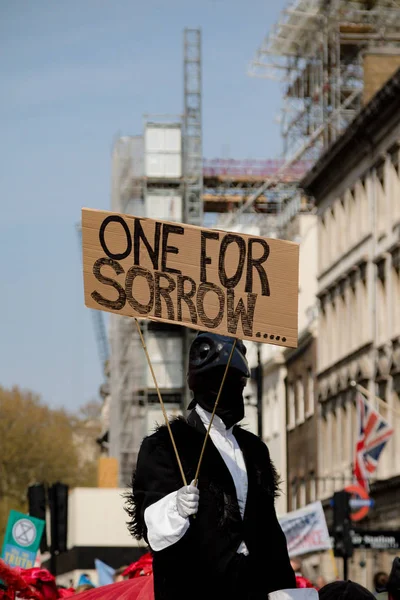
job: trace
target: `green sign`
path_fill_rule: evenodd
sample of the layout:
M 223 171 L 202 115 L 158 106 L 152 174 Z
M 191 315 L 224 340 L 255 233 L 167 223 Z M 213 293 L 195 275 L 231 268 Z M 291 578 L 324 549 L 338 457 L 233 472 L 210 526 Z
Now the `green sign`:
M 9 516 L 1 557 L 5 562 L 11 566 L 17 566 L 23 568 L 33 568 L 35 561 L 37 552 L 39 548 L 45 524 L 44 520 L 39 519 L 11 510 Z

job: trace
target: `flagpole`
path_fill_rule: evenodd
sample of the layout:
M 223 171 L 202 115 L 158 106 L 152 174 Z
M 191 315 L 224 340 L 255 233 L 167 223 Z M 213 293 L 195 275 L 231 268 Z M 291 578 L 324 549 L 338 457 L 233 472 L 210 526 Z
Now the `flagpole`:
M 387 410 L 392 412 L 392 413 L 398 417 L 400 417 L 400 411 L 397 410 L 388 405 L 389 404 L 380 398 L 380 397 L 373 394 L 367 389 L 361 385 L 354 381 L 351 381 L 350 385 L 355 388 L 360 392 L 363 394 L 367 395 L 369 398 L 373 398 L 379 402 L 379 404 Z

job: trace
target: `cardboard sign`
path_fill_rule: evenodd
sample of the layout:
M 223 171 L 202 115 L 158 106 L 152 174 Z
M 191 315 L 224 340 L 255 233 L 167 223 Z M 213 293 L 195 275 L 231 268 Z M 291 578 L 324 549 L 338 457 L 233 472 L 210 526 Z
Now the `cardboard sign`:
M 118 314 L 183 325 L 197 330 L 210 331 L 242 339 L 297 348 L 298 322 L 298 270 L 299 248 L 296 243 L 222 231 L 89 209 L 82 209 L 82 226 L 84 285 L 86 306 Z

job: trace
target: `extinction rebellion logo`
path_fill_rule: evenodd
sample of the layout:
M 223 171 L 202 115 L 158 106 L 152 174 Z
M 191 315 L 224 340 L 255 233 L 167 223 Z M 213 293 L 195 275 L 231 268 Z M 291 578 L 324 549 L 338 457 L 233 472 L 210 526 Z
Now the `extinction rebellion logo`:
M 27 519 L 21 519 L 16 521 L 13 527 L 12 532 L 13 537 L 15 541 L 19 546 L 26 547 L 31 546 L 34 542 L 36 538 L 37 533 L 36 528 L 33 522 Z

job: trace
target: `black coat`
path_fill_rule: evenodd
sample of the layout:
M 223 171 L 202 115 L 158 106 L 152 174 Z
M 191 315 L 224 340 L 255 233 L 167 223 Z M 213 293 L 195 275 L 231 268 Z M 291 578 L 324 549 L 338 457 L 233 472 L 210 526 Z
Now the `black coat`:
M 290 565 L 285 538 L 277 519 L 274 506 L 277 484 L 276 472 L 270 459 L 267 446 L 254 435 L 237 426 L 232 430 L 244 456 L 248 478 L 248 491 L 244 519 L 240 514 L 234 482 L 220 454 L 210 438 L 207 443 L 198 483 L 200 494 L 199 510 L 195 518 L 191 518 L 190 527 L 180 541 L 161 551 L 154 552 L 153 560 L 155 600 L 224 600 L 266 600 L 268 593 L 279 589 L 296 587 L 294 574 Z M 182 487 L 183 483 L 166 426 L 161 426 L 155 433 L 144 439 L 139 454 L 127 510 L 131 518 L 129 525 L 132 535 L 148 540 L 143 513 L 147 507 L 166 495 Z M 204 439 L 205 429 L 197 413 L 193 411 L 187 419 L 179 418 L 170 423 L 188 484 L 193 479 Z M 248 557 L 237 554 L 237 549 L 243 540 L 249 551 Z

